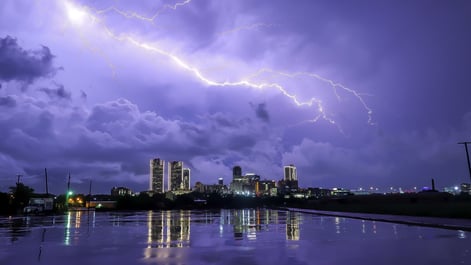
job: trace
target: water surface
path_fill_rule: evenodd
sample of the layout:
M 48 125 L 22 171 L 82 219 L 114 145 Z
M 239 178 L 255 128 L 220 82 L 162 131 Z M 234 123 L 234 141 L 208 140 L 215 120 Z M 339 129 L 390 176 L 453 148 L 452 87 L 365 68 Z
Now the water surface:
M 46 264 L 50 265 L 117 264 L 236 264 L 244 265 L 259 264 L 466 264 L 471 264 L 471 240 L 468 232 L 335 217 L 330 217 L 266 209 L 247 209 L 243 210 L 199 211 L 157 211 L 124 213 L 120 212 L 72 212 L 59 216 L 0 217 L 0 264 Z

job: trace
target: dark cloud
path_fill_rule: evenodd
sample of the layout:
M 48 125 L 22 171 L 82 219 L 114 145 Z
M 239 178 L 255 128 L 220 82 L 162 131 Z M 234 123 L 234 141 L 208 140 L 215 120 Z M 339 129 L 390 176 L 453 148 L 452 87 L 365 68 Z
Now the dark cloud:
M 5 96 L 7 97 L 0 97 L 0 107 L 9 107 L 11 108 L 16 106 L 16 101 L 13 97 L 9 96 Z
M 49 97 L 54 99 L 56 98 L 61 99 L 65 99 L 70 100 L 71 98 L 71 92 L 66 90 L 63 85 L 57 84 L 56 83 L 56 88 L 40 88 L 39 90 L 43 92 L 49 96 Z
M 40 49 L 36 50 L 26 50 L 19 46 L 16 39 L 8 35 L 4 38 L 0 38 L 0 80 L 8 81 L 15 80 L 29 83 L 38 78 L 43 77 L 49 77 L 54 75 L 58 69 L 53 66 L 54 56 L 48 47 L 44 46 Z
M 258 118 L 263 121 L 265 122 L 269 122 L 270 121 L 270 117 L 268 112 L 266 108 L 266 103 L 262 103 L 256 104 L 250 103 L 251 106 L 254 110 L 257 117 Z

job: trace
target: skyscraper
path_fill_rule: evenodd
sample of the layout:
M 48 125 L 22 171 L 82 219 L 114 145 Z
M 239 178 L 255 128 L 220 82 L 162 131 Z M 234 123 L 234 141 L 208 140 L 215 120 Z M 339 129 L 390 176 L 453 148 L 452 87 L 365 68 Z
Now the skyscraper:
M 187 190 L 187 191 L 191 190 L 190 181 L 190 173 L 191 173 L 189 168 L 184 168 L 183 171 L 183 178 L 182 185 L 181 189 L 183 190 Z
M 234 180 L 236 178 L 240 178 L 242 175 L 242 170 L 240 166 L 234 166 L 233 169 L 233 176 Z
M 183 162 L 181 161 L 173 161 L 168 163 L 168 189 L 169 191 L 173 191 L 182 190 L 183 178 Z
M 150 177 L 149 190 L 158 193 L 163 193 L 164 191 L 164 179 L 165 161 L 160 159 L 161 158 L 150 159 Z
M 283 184 L 282 183 L 283 188 L 287 191 L 292 192 L 296 191 L 298 188 L 298 182 L 296 168 L 293 164 L 288 165 L 290 166 L 284 166 L 284 178 L 282 182 Z
M 284 180 L 287 181 L 297 181 L 297 177 L 296 168 L 293 164 L 288 165 L 290 166 L 284 166 Z

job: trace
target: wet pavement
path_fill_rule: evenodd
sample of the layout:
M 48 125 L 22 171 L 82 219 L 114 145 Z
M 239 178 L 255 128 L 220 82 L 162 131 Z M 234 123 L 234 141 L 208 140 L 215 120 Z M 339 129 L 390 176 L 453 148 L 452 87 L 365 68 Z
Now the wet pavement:
M 335 216 L 325 216 L 307 213 L 278 210 L 260 209 L 247 209 L 243 210 L 125 212 L 71 212 L 60 216 L 0 217 L 0 264 L 69 264 L 221 264 L 292 264 L 471 264 L 471 234 L 467 231 L 417 226 Z
M 295 208 L 285 208 L 289 211 L 307 213 L 320 215 L 327 216 L 331 216 L 353 218 L 358 219 L 379 221 L 413 225 L 433 227 L 457 230 L 471 231 L 471 219 L 453 218 L 428 217 L 414 216 L 395 215 L 379 214 L 358 213 L 350 212 L 346 212 L 324 211 L 307 209 Z

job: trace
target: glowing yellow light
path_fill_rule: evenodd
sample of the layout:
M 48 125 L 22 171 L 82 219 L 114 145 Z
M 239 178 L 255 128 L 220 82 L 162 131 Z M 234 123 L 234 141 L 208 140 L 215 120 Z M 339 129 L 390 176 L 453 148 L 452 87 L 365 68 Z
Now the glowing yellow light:
M 81 8 L 74 5 L 68 2 L 65 2 L 65 5 L 67 16 L 71 23 L 78 25 L 79 25 L 83 24 L 86 18 L 87 14 L 87 12 Z

